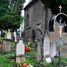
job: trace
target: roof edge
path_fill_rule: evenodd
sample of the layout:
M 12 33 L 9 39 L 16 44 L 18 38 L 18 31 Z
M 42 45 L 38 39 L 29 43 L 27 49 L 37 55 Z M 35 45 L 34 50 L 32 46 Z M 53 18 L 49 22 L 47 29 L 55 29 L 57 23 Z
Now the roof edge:
M 28 9 L 28 8 L 34 4 L 34 3 L 38 1 L 39 0 L 32 0 L 31 2 L 24 7 L 24 10 Z

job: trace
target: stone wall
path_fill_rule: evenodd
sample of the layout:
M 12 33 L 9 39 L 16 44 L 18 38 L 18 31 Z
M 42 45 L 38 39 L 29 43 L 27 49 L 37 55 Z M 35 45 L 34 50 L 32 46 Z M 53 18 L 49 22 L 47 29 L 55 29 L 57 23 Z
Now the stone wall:
M 35 3 L 32 3 L 32 5 L 31 6 L 29 6 L 31 3 L 26 6 L 29 6 L 29 7 L 25 7 L 25 21 L 24 22 L 25 23 L 24 26 L 26 30 L 27 27 L 31 27 L 32 30 L 34 29 L 36 29 L 36 24 L 37 22 L 41 22 L 42 23 L 42 31 L 44 36 L 44 32 L 45 32 L 45 26 L 47 26 L 48 25 L 49 26 L 49 20 L 50 20 L 50 18 L 52 15 L 51 15 L 51 12 L 50 9 L 47 9 L 47 12 L 46 12 L 46 7 L 44 7 L 44 5 L 40 2 L 40 0 L 36 0 L 36 2 Z M 32 36 L 32 31 L 28 31 L 31 32 L 30 34 Z M 28 32 L 26 34 L 28 34 Z M 32 37 L 30 37 L 32 39 Z M 46 13 L 48 13 L 46 14 Z

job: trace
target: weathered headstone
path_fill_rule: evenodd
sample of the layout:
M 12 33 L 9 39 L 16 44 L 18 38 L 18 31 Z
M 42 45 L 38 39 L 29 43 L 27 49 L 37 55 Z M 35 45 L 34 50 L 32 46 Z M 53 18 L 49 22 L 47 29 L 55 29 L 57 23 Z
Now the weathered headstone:
M 50 57 L 53 58 L 54 58 L 54 57 L 56 54 L 56 43 L 55 42 L 51 42 L 50 47 Z
M 25 53 L 24 49 L 25 51 L 23 40 L 21 39 L 20 39 L 18 44 L 17 42 L 16 51 L 16 63 L 20 62 L 25 61 L 25 58 L 24 51 Z
M 16 32 L 14 30 L 14 41 L 17 42 Z
M 48 56 L 50 56 L 50 40 L 47 34 L 47 32 L 44 38 L 43 49 L 43 55 L 44 59 Z
M 11 52 L 12 48 L 12 40 L 10 39 L 3 39 L 3 44 L 2 51 L 3 53 L 7 53 Z
M 11 39 L 11 36 L 10 29 L 8 29 L 7 38 L 7 39 Z

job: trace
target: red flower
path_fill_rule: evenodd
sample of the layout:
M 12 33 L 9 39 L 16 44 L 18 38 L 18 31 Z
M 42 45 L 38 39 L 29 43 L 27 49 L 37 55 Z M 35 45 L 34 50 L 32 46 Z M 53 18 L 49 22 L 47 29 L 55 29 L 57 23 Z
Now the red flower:
M 31 52 L 31 49 L 27 47 L 25 47 L 25 52 Z
M 0 45 L 0 50 L 2 47 L 2 45 Z
M 27 64 L 23 66 L 19 66 L 22 67 L 26 67 L 30 65 L 28 64 Z

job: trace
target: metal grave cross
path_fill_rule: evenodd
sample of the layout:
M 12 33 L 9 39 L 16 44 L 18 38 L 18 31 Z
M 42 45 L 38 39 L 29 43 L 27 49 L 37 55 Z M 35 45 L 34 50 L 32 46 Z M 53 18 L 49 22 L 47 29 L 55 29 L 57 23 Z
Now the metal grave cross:
M 61 14 L 61 9 L 62 9 L 61 5 L 59 6 L 60 12 Z

